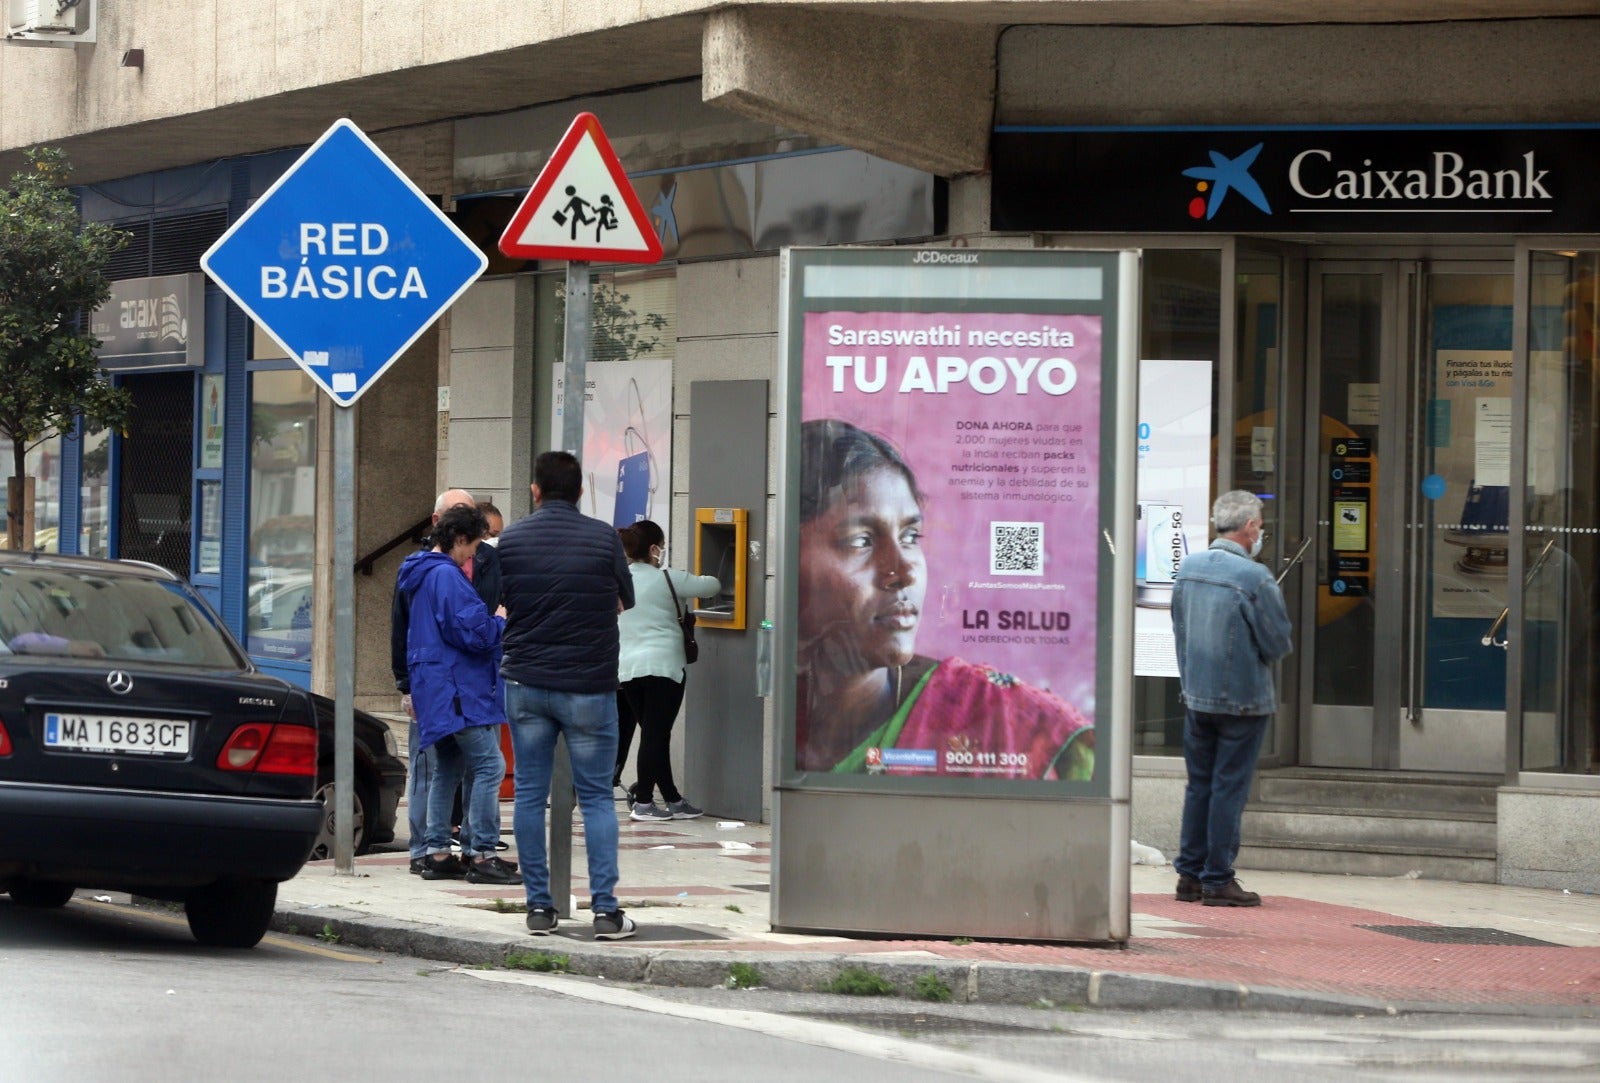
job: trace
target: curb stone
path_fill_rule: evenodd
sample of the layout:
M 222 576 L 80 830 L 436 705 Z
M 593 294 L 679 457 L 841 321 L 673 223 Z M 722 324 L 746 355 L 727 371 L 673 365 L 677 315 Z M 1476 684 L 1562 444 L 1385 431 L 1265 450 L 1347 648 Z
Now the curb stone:
M 279 908 L 270 923 L 274 932 L 313 938 L 328 929 L 342 945 L 456 964 L 504 966 L 507 954 L 538 951 L 568 956 L 567 974 L 666 987 L 708 988 L 722 985 L 734 961 L 756 967 L 763 988 L 789 992 L 823 992 L 845 967 L 862 968 L 891 982 L 900 997 L 910 997 L 917 979 L 931 972 L 953 991 L 953 1003 L 1032 1004 L 1125 1011 L 1152 1010 L 1239 1011 L 1348 1016 L 1414 1014 L 1471 1014 L 1593 1019 L 1600 1016 L 1600 1007 L 1590 1006 L 1393 1002 L 1329 992 L 1248 986 L 1230 982 L 1016 963 L 938 959 L 912 960 L 861 954 L 658 949 L 622 944 L 594 944 L 555 937 L 507 936 L 371 915 L 343 908 Z

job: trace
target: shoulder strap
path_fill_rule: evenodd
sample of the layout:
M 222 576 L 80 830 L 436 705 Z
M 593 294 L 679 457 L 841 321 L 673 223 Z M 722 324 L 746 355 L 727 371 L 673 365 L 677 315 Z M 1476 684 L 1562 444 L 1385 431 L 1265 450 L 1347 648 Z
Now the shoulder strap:
M 680 603 L 668 571 L 665 567 L 662 571 L 667 582 L 673 599 L 675 612 L 681 620 L 682 614 L 682 607 Z

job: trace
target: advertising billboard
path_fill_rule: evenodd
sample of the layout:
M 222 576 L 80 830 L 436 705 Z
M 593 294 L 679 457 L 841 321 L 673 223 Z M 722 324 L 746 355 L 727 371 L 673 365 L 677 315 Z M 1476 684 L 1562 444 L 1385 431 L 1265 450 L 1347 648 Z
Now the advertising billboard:
M 774 764 L 773 925 L 781 931 L 831 930 L 1049 940 L 1124 941 L 1128 935 L 1129 756 L 1133 641 L 1138 256 L 1132 253 L 1015 249 L 787 249 L 783 263 L 777 611 L 773 697 L 778 733 Z
M 832 253 L 833 260 L 866 260 L 873 273 L 871 295 L 859 296 L 827 279 L 868 284 L 847 268 L 806 266 L 788 354 L 798 406 L 789 437 L 795 584 L 792 728 L 786 741 L 786 773 L 798 780 L 974 784 L 978 791 L 1049 784 L 1079 792 L 1105 792 L 1105 772 L 1095 769 L 1111 735 L 1102 720 L 1109 636 L 1108 543 L 1114 512 L 1102 444 L 1114 425 L 1106 390 L 1107 254 L 1075 255 L 1101 265 L 1061 266 L 1065 253 L 949 251 L 920 264 L 903 252 L 895 268 L 860 251 Z

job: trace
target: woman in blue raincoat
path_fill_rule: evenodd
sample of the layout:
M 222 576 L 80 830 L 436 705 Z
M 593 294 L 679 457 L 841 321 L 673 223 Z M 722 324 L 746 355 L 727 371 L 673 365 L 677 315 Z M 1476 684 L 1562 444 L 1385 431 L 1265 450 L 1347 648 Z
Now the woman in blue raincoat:
M 428 805 L 427 850 L 423 879 L 466 879 L 473 883 L 512 884 L 522 881 L 516 866 L 495 856 L 500 834 L 498 794 L 505 767 L 499 744 L 500 726 L 505 723 L 503 684 L 499 675 L 505 609 L 491 613 L 462 571 L 489 530 L 483 511 L 471 506 L 458 506 L 443 513 L 433 528 L 431 549 L 408 556 L 402 565 L 396 586 L 410 597 L 406 653 L 408 674 L 421 744 L 432 771 Z M 472 780 L 470 804 L 464 811 L 460 861 L 449 852 L 453 793 L 465 773 Z

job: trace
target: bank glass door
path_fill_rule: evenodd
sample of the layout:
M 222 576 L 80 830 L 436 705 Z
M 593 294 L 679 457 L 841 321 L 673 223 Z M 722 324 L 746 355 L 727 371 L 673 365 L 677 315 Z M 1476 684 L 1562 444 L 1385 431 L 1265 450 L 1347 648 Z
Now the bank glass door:
M 1482 641 L 1507 603 L 1512 384 L 1513 282 L 1510 264 L 1376 260 L 1312 262 L 1308 276 L 1307 480 L 1315 577 L 1304 576 L 1302 602 L 1315 619 L 1302 622 L 1304 709 L 1299 760 L 1311 766 L 1496 773 L 1504 769 L 1506 662 L 1504 651 Z

